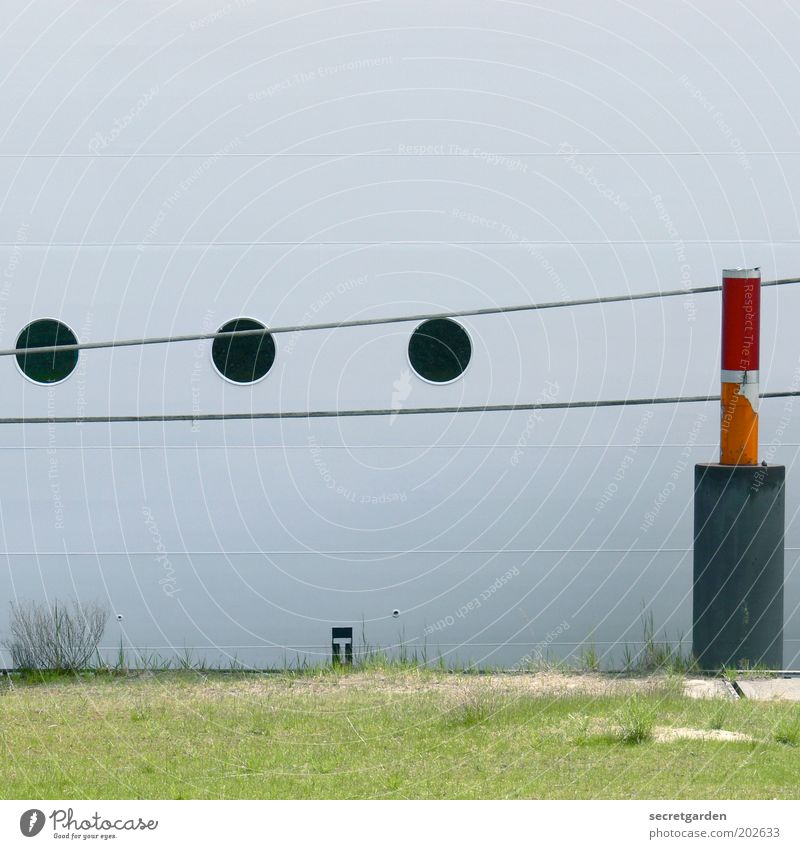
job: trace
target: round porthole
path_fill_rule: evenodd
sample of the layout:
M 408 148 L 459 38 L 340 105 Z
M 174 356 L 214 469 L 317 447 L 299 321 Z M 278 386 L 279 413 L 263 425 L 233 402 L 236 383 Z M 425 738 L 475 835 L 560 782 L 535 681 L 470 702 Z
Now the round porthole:
M 62 351 L 55 350 L 47 352 L 16 354 L 17 363 L 24 376 L 39 384 L 54 384 L 63 381 L 70 375 L 77 365 L 79 354 L 77 350 Z M 71 329 L 62 322 L 52 319 L 39 319 L 28 324 L 20 333 L 16 342 L 16 349 L 77 344 L 77 338 Z
M 237 318 L 226 323 L 216 332 L 228 332 L 240 330 L 264 330 L 263 334 L 227 337 L 214 339 L 212 346 L 212 361 L 218 372 L 229 381 L 239 384 L 247 384 L 255 382 L 266 376 L 274 362 L 276 350 L 274 339 L 261 322 L 247 318 Z
M 454 381 L 463 374 L 471 359 L 472 347 L 470 339 L 465 329 L 455 321 L 446 319 L 429 319 L 416 328 L 409 341 L 408 355 L 411 366 L 418 375 L 425 380 L 440 384 Z

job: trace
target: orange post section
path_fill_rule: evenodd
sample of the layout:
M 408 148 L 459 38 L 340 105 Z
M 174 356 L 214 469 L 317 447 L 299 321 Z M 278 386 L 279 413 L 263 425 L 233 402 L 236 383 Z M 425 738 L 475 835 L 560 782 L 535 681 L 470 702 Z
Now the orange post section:
M 754 410 L 749 399 L 740 392 L 741 385 L 737 383 L 723 383 L 721 393 L 721 420 L 720 463 L 724 465 L 758 465 L 758 411 Z

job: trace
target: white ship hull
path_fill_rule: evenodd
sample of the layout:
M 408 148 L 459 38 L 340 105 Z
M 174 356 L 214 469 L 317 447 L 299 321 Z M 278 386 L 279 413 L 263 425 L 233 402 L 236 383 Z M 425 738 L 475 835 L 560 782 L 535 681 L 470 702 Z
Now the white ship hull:
M 798 275 L 800 252 L 794 192 L 800 173 L 794 117 L 797 68 L 752 20 L 787 36 L 799 26 L 791 11 L 708 3 L 707 14 L 648 1 L 632 9 L 575 1 L 548 12 L 519 4 L 398 2 L 377 4 L 189 3 L 170 7 L 139 0 L 102 13 L 92 4 L 32 3 L 6 24 L 0 40 L 0 86 L 6 118 L 0 137 L 0 345 L 13 348 L 21 328 L 36 318 L 57 317 L 83 342 L 211 331 L 242 315 L 272 326 L 447 310 L 715 284 L 723 267 L 761 265 L 764 279 Z M 186 656 L 214 665 L 274 666 L 328 660 L 332 626 L 354 626 L 356 641 L 450 663 L 512 665 L 544 657 L 574 657 L 591 644 L 611 667 L 642 640 L 642 612 L 651 613 L 658 632 L 691 648 L 692 464 L 717 457 L 718 404 L 623 409 L 314 420 L 4 425 L 0 431 L 0 632 L 6 633 L 11 600 L 99 599 L 113 612 L 103 644 L 110 656 L 121 643 L 130 658 Z M 464 377 L 443 387 L 424 382 L 408 367 L 407 346 L 413 323 L 275 336 L 276 361 L 266 378 L 250 386 L 232 385 L 214 371 L 208 341 L 82 352 L 76 372 L 57 386 L 38 386 L 22 376 L 12 356 L 0 360 L 4 418 L 235 413 L 715 394 L 719 377 L 719 296 L 695 296 L 464 319 L 474 350 Z M 798 419 L 790 399 L 761 406 L 762 456 L 787 466 L 786 665 L 797 665 L 800 642 L 796 469 Z M 795 326 L 800 290 L 764 290 L 761 371 L 764 391 L 800 387 Z

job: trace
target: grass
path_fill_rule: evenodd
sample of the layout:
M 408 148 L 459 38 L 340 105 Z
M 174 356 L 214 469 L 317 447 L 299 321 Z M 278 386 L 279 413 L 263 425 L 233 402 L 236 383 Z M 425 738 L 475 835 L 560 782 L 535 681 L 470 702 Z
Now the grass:
M 709 730 L 722 730 L 730 719 L 730 713 L 727 702 L 721 702 L 715 699 L 714 709 L 710 713 L 708 720 L 707 726 Z
M 656 708 L 651 699 L 636 695 L 627 700 L 618 713 L 618 723 L 617 736 L 620 742 L 627 744 L 639 744 L 653 739 L 656 717 Z
M 697 668 L 694 658 L 683 651 L 683 635 L 679 633 L 676 647 L 667 642 L 659 642 L 656 638 L 654 618 L 652 611 L 643 611 L 641 619 L 644 647 L 634 666 L 640 671 L 670 671 L 674 673 L 683 673 L 693 671 Z M 624 663 L 628 663 L 628 652 Z
M 683 798 L 794 798 L 800 778 L 796 744 L 800 735 L 800 717 L 794 704 L 687 699 L 672 678 L 624 680 L 550 672 L 533 675 L 466 675 L 377 663 L 367 670 L 338 669 L 266 675 L 180 671 L 134 675 L 111 674 L 14 679 L 10 685 L 0 681 L 0 791 L 4 798 Z M 752 742 L 686 739 L 658 742 L 658 727 L 708 729 L 711 725 L 746 734 Z
M 447 721 L 451 726 L 468 728 L 485 723 L 505 706 L 489 690 L 472 688 L 474 689 L 467 689 L 461 698 L 457 700 L 453 707 L 447 711 Z
M 595 672 L 600 670 L 600 660 L 595 645 L 592 642 L 581 650 L 579 658 L 579 668 L 589 672 Z
M 766 667 L 762 664 L 757 664 L 752 666 L 743 662 L 740 666 L 723 667 L 721 671 L 722 676 L 732 683 L 737 680 L 747 680 L 771 678 L 777 677 L 777 672 Z
M 800 745 L 800 712 L 796 710 L 787 716 L 782 717 L 775 729 L 773 737 L 777 743 L 793 747 Z

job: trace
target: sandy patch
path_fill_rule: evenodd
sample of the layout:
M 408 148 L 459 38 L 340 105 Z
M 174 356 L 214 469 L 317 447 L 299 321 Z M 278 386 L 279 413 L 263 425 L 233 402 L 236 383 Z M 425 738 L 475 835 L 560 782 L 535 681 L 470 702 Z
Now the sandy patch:
M 754 738 L 741 733 L 719 729 L 713 730 L 708 730 L 693 728 L 657 727 L 654 731 L 654 739 L 658 742 L 671 742 L 684 739 L 706 741 L 747 742 L 752 742 Z

